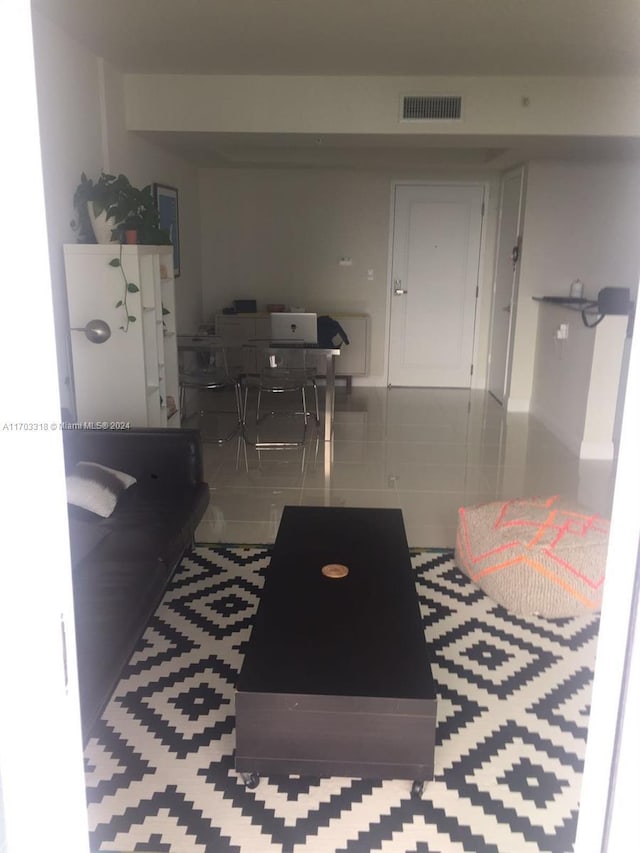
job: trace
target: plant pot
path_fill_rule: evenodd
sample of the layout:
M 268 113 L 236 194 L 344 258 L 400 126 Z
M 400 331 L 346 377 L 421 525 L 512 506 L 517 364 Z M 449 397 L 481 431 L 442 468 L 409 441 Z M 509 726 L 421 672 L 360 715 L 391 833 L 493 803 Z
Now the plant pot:
M 88 213 L 89 217 L 96 241 L 100 244 L 106 244 L 114 242 L 112 231 L 116 228 L 117 224 L 113 218 L 107 218 L 106 212 L 102 211 L 97 217 L 93 210 L 93 204 L 90 200 L 87 204 Z
M 138 243 L 138 233 L 136 229 L 126 229 L 124 233 L 125 235 L 125 243 L 129 245 L 134 245 Z

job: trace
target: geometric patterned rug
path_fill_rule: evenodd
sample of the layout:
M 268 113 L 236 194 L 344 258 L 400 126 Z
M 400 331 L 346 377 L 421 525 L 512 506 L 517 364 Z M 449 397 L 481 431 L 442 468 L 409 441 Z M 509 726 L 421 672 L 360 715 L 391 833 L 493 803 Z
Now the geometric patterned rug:
M 411 782 L 329 777 L 266 776 L 253 791 L 245 788 L 234 768 L 234 689 L 270 556 L 269 547 L 199 546 L 184 558 L 84 751 L 91 851 L 147 851 L 151 853 L 246 853 L 365 853 L 371 851 L 426 853 L 528 853 L 532 851 L 571 853 L 575 836 L 598 624 L 596 616 L 555 620 L 516 617 L 492 601 L 455 567 L 452 551 L 413 553 L 412 562 L 438 692 L 435 778 L 426 784 L 421 798 L 411 797 Z

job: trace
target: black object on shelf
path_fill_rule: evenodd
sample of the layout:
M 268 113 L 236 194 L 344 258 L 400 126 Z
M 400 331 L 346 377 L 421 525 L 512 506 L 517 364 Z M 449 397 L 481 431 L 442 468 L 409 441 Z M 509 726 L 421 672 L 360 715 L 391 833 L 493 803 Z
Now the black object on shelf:
M 593 304 L 593 310 L 584 309 L 582 313 L 582 319 L 585 326 L 592 328 L 602 321 L 603 318 L 608 315 L 627 316 L 631 313 L 631 307 L 630 292 L 629 288 L 615 287 L 605 287 L 600 290 L 598 294 L 597 301 Z M 589 315 L 597 317 L 592 323 L 588 320 Z
M 254 299 L 237 299 L 233 301 L 233 305 L 235 309 L 236 313 L 256 313 L 257 309 L 257 301 Z
M 604 315 L 629 315 L 631 307 L 630 292 L 629 288 L 619 287 L 605 287 L 599 291 L 597 300 L 598 312 Z

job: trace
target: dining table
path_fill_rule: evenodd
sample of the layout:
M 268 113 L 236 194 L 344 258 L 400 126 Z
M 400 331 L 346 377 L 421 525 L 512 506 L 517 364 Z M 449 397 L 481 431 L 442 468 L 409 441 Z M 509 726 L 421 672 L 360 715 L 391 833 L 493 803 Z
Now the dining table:
M 340 347 L 327 347 L 311 343 L 273 341 L 269 339 L 251 339 L 241 346 L 257 349 L 271 346 L 301 350 L 325 359 L 326 372 L 325 379 L 324 442 L 331 442 L 333 438 L 335 403 L 335 369 L 336 359 L 340 354 Z M 237 342 L 231 343 L 218 336 L 209 334 L 177 335 L 177 345 L 179 353 L 190 352 L 214 354 L 220 352 L 226 364 L 226 349 L 238 346 Z

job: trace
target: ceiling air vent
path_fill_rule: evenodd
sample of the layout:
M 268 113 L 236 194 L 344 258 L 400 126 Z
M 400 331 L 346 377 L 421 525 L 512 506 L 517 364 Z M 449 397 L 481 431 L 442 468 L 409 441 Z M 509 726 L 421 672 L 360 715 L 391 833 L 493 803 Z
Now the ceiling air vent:
M 461 118 L 462 96 L 404 96 L 403 101 L 402 116 L 403 120 L 453 120 Z

